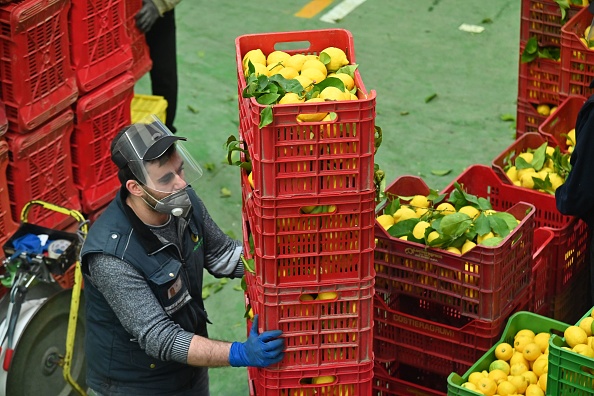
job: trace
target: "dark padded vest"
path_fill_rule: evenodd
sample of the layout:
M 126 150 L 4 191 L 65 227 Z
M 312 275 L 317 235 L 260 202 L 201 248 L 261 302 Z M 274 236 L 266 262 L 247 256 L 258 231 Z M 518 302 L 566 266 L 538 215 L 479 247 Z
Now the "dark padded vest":
M 81 251 L 83 272 L 88 277 L 87 254 L 98 253 L 112 255 L 131 264 L 145 277 L 153 292 L 170 318 L 184 329 L 202 336 L 207 336 L 207 318 L 202 299 L 204 255 L 202 214 L 194 192 L 188 191 L 194 208 L 187 222 L 180 220 L 185 226 L 177 227 L 181 245 L 181 251 L 173 244 L 163 245 L 158 239 L 136 216 L 124 202 L 121 191 L 92 226 Z M 143 390 L 147 394 L 165 394 L 169 391 L 188 387 L 197 368 L 175 362 L 165 362 L 147 355 L 123 327 L 101 293 L 87 280 L 84 287 L 86 306 L 86 321 L 87 331 L 85 344 L 88 369 L 87 382 L 90 387 L 97 390 L 114 388 L 121 392 L 136 393 Z

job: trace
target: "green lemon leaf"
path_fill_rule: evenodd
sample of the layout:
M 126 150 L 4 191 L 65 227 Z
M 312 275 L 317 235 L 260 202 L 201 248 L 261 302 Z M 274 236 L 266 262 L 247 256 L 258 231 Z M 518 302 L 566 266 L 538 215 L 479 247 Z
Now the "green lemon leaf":
M 445 170 L 433 170 L 430 172 L 434 175 L 439 176 L 443 176 L 447 175 L 451 173 L 452 169 L 447 169 Z
M 407 236 L 412 237 L 412 231 L 414 227 L 420 220 L 416 218 L 413 218 L 401 221 L 391 226 L 388 231 L 389 234 L 395 237 L 399 237 L 407 235 Z
M 398 199 L 395 199 L 391 200 L 384 210 L 384 213 L 392 215 L 401 207 L 400 202 Z
M 358 67 L 358 64 L 354 64 L 350 65 L 347 65 L 340 68 L 336 71 L 336 74 L 343 73 L 347 74 L 354 79 L 355 77 L 355 71 Z
M 325 88 L 330 86 L 335 87 L 341 90 L 342 92 L 345 89 L 343 81 L 338 78 L 332 77 L 330 77 L 323 80 L 316 84 L 314 84 L 314 89 L 319 89 L 320 92 Z
M 498 212 L 486 217 L 489 221 L 492 232 L 502 237 L 506 237 L 510 232 L 517 224 L 516 220 L 514 216 L 508 213 L 504 212 Z
M 328 65 L 331 61 L 331 58 L 327 53 L 323 52 L 319 55 L 319 59 L 324 65 Z
M 542 169 L 546 159 L 546 149 L 548 144 L 545 142 L 538 148 L 534 151 L 533 152 L 533 159 L 531 163 L 532 167 L 536 170 L 534 171 L 539 171 Z
M 492 208 L 492 206 L 490 202 L 486 199 L 482 197 L 479 197 L 478 200 L 478 208 L 482 211 L 491 210 Z
M 501 237 L 496 237 L 498 236 L 494 237 L 493 237 L 483 240 L 480 245 L 490 247 L 492 247 L 500 245 L 503 240 L 503 238 Z
M 527 162 L 524 158 L 520 157 L 516 157 L 515 160 L 515 165 L 517 170 L 532 168 L 532 164 Z
M 265 108 L 262 111 L 260 115 L 260 119 L 259 128 L 262 128 L 272 123 L 273 119 L 272 108 L 270 105 Z
M 474 223 L 474 229 L 477 233 L 478 235 L 482 235 L 486 234 L 491 231 L 491 228 L 490 223 L 488 219 L 484 214 L 485 213 L 480 213 Z
M 471 226 L 472 222 L 469 216 L 463 213 L 454 213 L 449 215 L 442 218 L 440 225 L 440 229 L 442 234 L 447 237 L 457 237 L 462 234 Z

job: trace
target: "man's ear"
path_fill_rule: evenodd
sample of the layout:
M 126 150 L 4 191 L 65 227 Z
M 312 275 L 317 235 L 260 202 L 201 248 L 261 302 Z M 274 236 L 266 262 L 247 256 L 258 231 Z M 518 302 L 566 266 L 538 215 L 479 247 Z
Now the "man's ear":
M 143 190 L 140 186 L 138 182 L 134 180 L 128 180 L 126 183 L 126 187 L 130 194 L 137 196 L 141 196 L 143 194 Z

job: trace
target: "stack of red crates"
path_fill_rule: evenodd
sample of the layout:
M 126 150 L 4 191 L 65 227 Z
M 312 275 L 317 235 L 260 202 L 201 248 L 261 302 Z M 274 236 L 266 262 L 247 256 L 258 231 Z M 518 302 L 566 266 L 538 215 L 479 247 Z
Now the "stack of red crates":
M 461 256 L 444 250 L 393 237 L 377 223 L 375 233 L 377 241 L 375 252 L 376 288 L 374 315 L 374 348 L 376 356 L 376 379 L 374 383 L 375 395 L 403 396 L 417 394 L 444 395 L 446 391 L 446 378 L 453 371 L 466 371 L 499 337 L 510 314 L 529 307 L 531 292 L 531 269 L 533 258 L 534 206 L 503 194 L 498 188 L 502 183 L 490 168 L 474 166 L 459 176 L 441 192 L 447 195 L 454 190 L 454 182 L 460 183 L 467 193 L 489 199 L 495 211 L 508 211 L 521 222 L 497 247 L 477 246 Z M 408 197 L 429 194 L 429 187 L 418 177 L 403 175 L 386 188 L 386 195 Z
M 566 55 L 564 49 L 562 28 L 569 25 L 569 21 L 581 11 L 587 8 L 571 4 L 569 9 L 565 10 L 564 18 L 559 4 L 553 0 L 522 0 L 521 11 L 520 36 L 519 75 L 517 111 L 517 137 L 528 132 L 538 132 L 539 125 L 545 120 L 546 116 L 538 113 L 536 109 L 538 105 L 545 104 L 552 108 L 558 106 L 565 96 L 571 93 L 564 89 L 562 66 L 565 62 Z M 557 50 L 561 55 L 561 60 L 536 57 L 532 62 L 522 63 L 521 59 L 529 40 L 536 40 L 540 51 L 544 48 Z
M 5 106 L 8 129 L 5 136 L 9 147 L 9 161 L 6 170 L 0 177 L 5 178 L 10 200 L 10 210 L 13 221 L 19 222 L 22 207 L 30 200 L 37 199 L 77 210 L 81 208 L 78 192 L 74 184 L 70 155 L 70 138 L 73 126 L 73 115 L 70 107 L 76 100 L 78 91 L 70 59 L 70 40 L 68 34 L 68 13 L 70 2 L 63 0 L 46 1 L 41 8 L 38 1 L 25 0 L 0 6 L 1 42 L 0 64 L 1 72 L 0 96 Z M 73 218 L 35 208 L 29 214 L 30 221 L 45 227 L 62 228 L 71 224 Z
M 285 357 L 280 363 L 264 369 L 249 369 L 250 382 L 256 395 L 299 395 L 332 394 L 370 395 L 373 375 L 373 319 L 374 274 L 373 267 L 375 190 L 373 182 L 374 150 L 375 91 L 367 92 L 358 71 L 354 74 L 359 99 L 354 101 L 282 105 L 273 105 L 273 123 L 258 129 L 262 107 L 254 99 L 240 97 L 245 85 L 242 64 L 244 53 L 259 48 L 267 55 L 287 43 L 294 44 L 287 53 L 318 54 L 327 47 L 334 46 L 343 49 L 351 63 L 355 63 L 354 40 L 348 31 L 340 29 L 245 35 L 236 39 L 240 121 L 240 139 L 247 145 L 251 159 L 254 188 L 250 186 L 246 172 L 242 170 L 242 183 L 245 255 L 254 260 L 255 274 L 246 274 L 248 303 L 259 317 L 259 331 L 281 329 L 286 343 Z M 313 112 L 334 112 L 338 116 L 334 122 L 296 122 L 297 114 Z M 303 208 L 325 205 L 329 210 L 308 215 Z M 325 377 L 330 383 L 316 383 L 315 377 Z

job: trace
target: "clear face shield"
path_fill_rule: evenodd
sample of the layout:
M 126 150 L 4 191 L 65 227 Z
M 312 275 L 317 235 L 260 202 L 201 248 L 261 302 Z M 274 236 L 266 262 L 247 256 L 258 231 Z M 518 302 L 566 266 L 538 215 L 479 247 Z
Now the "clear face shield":
M 170 213 L 176 216 L 186 215 L 189 210 L 189 198 L 186 191 L 186 187 L 196 182 L 202 175 L 202 170 L 187 150 L 185 138 L 173 135 L 165 125 L 155 116 L 150 116 L 132 125 L 120 138 L 114 147 L 112 157 L 117 165 L 121 167 L 120 163 L 128 166 L 136 178 L 149 189 L 143 188 L 145 192 L 156 201 L 155 205 L 149 205 L 159 212 Z

